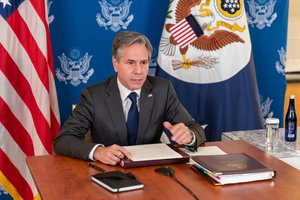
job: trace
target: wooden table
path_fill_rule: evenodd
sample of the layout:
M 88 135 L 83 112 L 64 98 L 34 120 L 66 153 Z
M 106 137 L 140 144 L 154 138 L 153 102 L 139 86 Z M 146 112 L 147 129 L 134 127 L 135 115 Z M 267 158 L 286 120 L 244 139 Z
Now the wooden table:
M 145 184 L 144 189 L 115 194 L 110 192 L 98 185 L 92 182 L 90 178 L 91 174 L 100 173 L 96 170 L 87 166 L 88 162 L 58 155 L 51 155 L 49 156 L 35 156 L 27 158 L 27 164 L 31 172 L 40 194 L 44 200 L 52 200 L 62 199 L 67 200 L 86 199 L 90 200 L 103 199 L 124 199 L 128 200 L 141 199 L 164 199 L 171 200 L 175 199 L 184 200 L 195 199 L 185 189 L 170 178 L 156 173 L 154 170 L 160 166 L 154 166 L 138 168 L 124 169 L 119 166 L 110 166 L 99 163 L 95 163 L 108 171 L 117 170 L 125 172 L 132 172 L 139 180 Z M 231 200 L 239 199 L 243 200 L 256 199 L 254 200 L 285 199 L 293 200 L 300 199 L 300 173 L 299 171 L 269 154 L 243 141 L 223 141 L 221 142 L 208 142 L 203 146 L 217 146 L 227 153 L 246 153 L 263 163 L 277 171 L 277 176 L 275 180 L 260 181 L 256 182 L 221 186 L 215 186 L 202 175 L 197 173 L 185 164 L 168 165 L 174 169 L 176 178 L 178 179 L 188 187 L 202 200 L 222 199 Z

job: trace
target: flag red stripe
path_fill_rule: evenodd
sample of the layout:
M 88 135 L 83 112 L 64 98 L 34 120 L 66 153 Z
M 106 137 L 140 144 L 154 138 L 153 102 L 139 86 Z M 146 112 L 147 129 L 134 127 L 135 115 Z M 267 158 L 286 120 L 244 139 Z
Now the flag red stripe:
M 179 43 L 180 46 L 181 44 L 181 46 L 186 44 L 190 44 L 193 39 L 194 41 L 194 38 L 196 38 L 194 34 L 192 35 L 191 35 L 187 38 Z
M 48 65 L 52 74 L 52 79 L 54 76 L 54 64 L 52 50 L 52 45 L 50 37 L 50 32 L 47 20 L 46 19 L 44 16 L 46 16 L 45 6 L 43 2 L 41 1 L 33 1 L 31 0 L 30 2 L 38 15 L 43 23 L 46 30 L 47 48 L 47 58 Z M 52 134 L 57 135 L 58 132 L 60 128 L 59 116 L 56 116 L 53 111 L 52 108 L 57 105 L 57 102 L 53 102 L 52 100 L 51 105 L 51 117 L 55 116 L 55 117 L 51 119 L 51 130 Z M 52 86 L 55 87 L 55 85 Z M 52 94 L 51 94 L 49 95 L 54 95 Z
M 182 45 L 183 45 L 191 43 L 194 39 L 195 41 L 195 38 L 197 38 L 195 34 L 194 33 L 192 34 L 179 44 Z
M 39 48 L 36 42 L 27 26 L 25 22 L 18 11 L 17 11 L 12 14 L 12 15 L 7 21 L 8 23 L 14 31 L 19 40 L 26 51 L 27 52 L 30 59 L 34 66 L 37 73 L 40 78 L 41 81 L 49 93 L 49 91 L 48 70 L 44 69 L 47 68 L 47 63 L 45 58 L 43 54 Z
M 179 27 L 174 31 L 172 33 L 174 37 L 178 37 L 178 35 L 183 34 L 183 33 L 186 29 L 190 27 L 189 24 L 185 23 L 183 26 Z
M 188 29 L 181 35 L 180 36 L 179 38 L 174 38 L 176 39 L 178 43 L 180 43 L 184 40 L 186 40 L 186 38 L 191 37 L 189 36 L 193 34 L 193 30 L 192 32 L 191 28 L 190 28 Z
M 47 53 L 48 59 L 47 59 L 49 67 L 50 67 L 50 70 L 52 74 L 52 77 L 54 77 L 54 63 L 52 51 L 52 44 L 50 38 L 49 28 L 50 27 L 46 26 L 47 34 Z
M 0 52 L 3 57 L 0 61 L 0 68 L 11 84 L 15 89 L 19 95 L 23 100 L 31 112 L 36 129 L 37 132 L 45 148 L 50 155 L 52 152 L 52 137 L 50 133 L 50 129 L 49 125 L 47 121 L 41 112 L 37 104 L 29 84 L 28 82 L 18 68 L 18 67 L 14 62 L 1 44 L 0 45 Z M 8 65 L 10 67 L 4 67 Z
M 176 32 L 178 28 L 184 24 L 188 23 L 187 22 L 185 18 L 179 22 L 172 27 L 170 29 L 171 32 Z
M 18 192 L 25 200 L 34 199 L 34 196 L 30 187 L 26 180 L 23 177 L 20 173 L 18 169 L 17 169 L 6 155 L 0 147 L 0 168 L 3 173 L 5 176 L 9 181 L 16 189 Z M 25 161 L 24 159 L 24 163 L 25 165 Z
M 51 128 L 50 126 L 51 130 L 51 131 L 52 140 L 50 141 L 54 141 L 54 140 L 58 133 L 60 129 L 60 125 L 55 116 L 53 112 L 52 113 L 52 109 L 50 115 L 51 119 L 50 117 L 51 121 Z M 52 147 L 52 142 L 51 145 Z
M 177 40 L 181 40 L 179 39 L 183 37 L 184 36 L 186 36 L 184 35 L 190 32 L 191 32 L 191 28 L 189 26 L 185 26 L 182 30 L 181 28 L 179 35 L 178 33 L 177 36 L 174 38 Z
M 43 23 L 46 30 L 47 50 L 47 57 L 48 67 L 49 67 L 52 74 L 51 75 L 54 81 L 54 63 L 52 49 L 52 45 L 51 41 L 50 32 L 47 19 L 49 18 L 46 17 L 45 3 L 42 1 L 38 1 L 30 0 L 30 2 L 38 15 Z M 55 102 L 51 101 L 50 115 L 51 123 L 51 132 L 53 139 L 51 142 L 51 146 L 52 146 L 52 142 L 58 133 L 60 129 L 60 127 L 59 116 L 55 116 L 55 114 L 53 110 L 51 109 L 53 108 L 52 106 L 56 103 L 57 106 L 57 101 Z M 51 85 L 55 88 L 53 89 L 56 90 L 55 85 Z M 50 93 L 50 95 L 54 95 L 52 94 Z M 55 98 L 57 98 L 56 95 Z
M 0 121 L 10 134 L 11 136 L 18 145 L 27 156 L 31 156 L 34 155 L 33 143 L 32 142 L 31 138 L 26 130 L 23 126 L 14 115 L 3 99 L 0 96 L 0 106 L 1 110 Z
M 192 36 L 189 40 L 184 43 L 179 44 L 181 45 L 181 48 L 183 48 L 187 46 L 187 45 L 191 43 L 197 39 L 196 35 L 192 35 Z
M 52 73 L 52 76 L 54 76 L 54 64 L 52 50 L 52 46 L 50 38 L 50 32 L 49 28 L 48 23 L 46 20 L 45 15 L 46 17 L 45 5 L 43 1 L 30 0 L 30 1 L 32 5 L 36 11 L 40 18 L 43 23 L 46 30 L 47 48 L 47 59 L 50 69 Z

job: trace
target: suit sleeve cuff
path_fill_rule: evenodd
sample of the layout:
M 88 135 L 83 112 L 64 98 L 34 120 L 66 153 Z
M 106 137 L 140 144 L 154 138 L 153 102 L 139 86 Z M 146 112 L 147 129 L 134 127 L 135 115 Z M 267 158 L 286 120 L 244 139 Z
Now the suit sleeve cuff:
M 184 145 L 186 149 L 190 150 L 188 151 L 196 152 L 197 150 L 196 141 L 196 137 L 193 131 L 190 130 L 190 132 L 193 136 L 193 138 L 191 142 L 185 145 Z

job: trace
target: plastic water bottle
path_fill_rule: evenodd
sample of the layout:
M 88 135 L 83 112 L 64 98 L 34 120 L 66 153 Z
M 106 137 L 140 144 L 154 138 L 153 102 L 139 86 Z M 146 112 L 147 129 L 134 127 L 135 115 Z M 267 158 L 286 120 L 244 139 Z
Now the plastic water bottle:
M 285 121 L 285 140 L 288 141 L 296 141 L 297 137 L 297 120 L 295 106 L 295 95 L 290 95 L 289 106 L 286 114 Z

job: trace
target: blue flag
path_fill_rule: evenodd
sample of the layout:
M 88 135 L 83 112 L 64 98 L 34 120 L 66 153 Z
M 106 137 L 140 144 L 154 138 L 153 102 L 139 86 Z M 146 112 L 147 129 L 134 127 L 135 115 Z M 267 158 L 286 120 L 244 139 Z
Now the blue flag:
M 285 75 L 286 59 L 287 35 L 288 15 L 289 1 L 263 0 L 265 1 L 257 0 L 247 0 L 246 8 L 253 50 L 253 54 L 255 62 L 256 72 L 260 98 L 262 111 L 264 118 L 273 117 L 280 118 L 281 128 L 283 124 L 284 115 L 283 111 L 286 86 L 286 79 Z
M 209 0 L 203 1 L 177 0 L 179 1 L 170 1 L 169 8 L 161 38 L 159 49 L 157 75 L 171 80 L 179 98 L 183 104 L 190 113 L 197 121 L 206 126 L 205 131 L 208 141 L 221 140 L 221 133 L 227 131 L 259 129 L 263 127 L 263 120 L 259 102 L 254 63 L 252 57 L 252 53 L 251 44 L 244 6 L 244 1 L 240 0 L 217 0 L 213 1 Z

